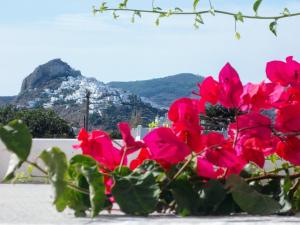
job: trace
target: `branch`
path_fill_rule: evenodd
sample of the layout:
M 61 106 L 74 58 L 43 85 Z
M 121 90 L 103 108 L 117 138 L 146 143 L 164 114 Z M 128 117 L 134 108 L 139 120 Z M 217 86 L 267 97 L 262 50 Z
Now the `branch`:
M 131 12 L 136 12 L 152 14 L 167 15 L 197 15 L 210 14 L 213 12 L 210 10 L 196 11 L 192 11 L 180 12 L 174 11 L 154 10 L 137 9 L 131 8 L 107 8 L 102 10 L 98 9 L 94 9 L 94 13 L 102 13 L 105 11 L 111 11 L 118 12 L 116 11 Z M 289 17 L 293 17 L 300 16 L 300 12 L 296 12 L 298 13 L 285 14 L 281 15 L 269 16 L 247 15 L 243 15 L 243 18 L 251 19 L 268 20 L 277 20 Z M 230 16 L 235 16 L 238 14 L 233 12 L 220 10 L 214 10 L 215 15 L 216 14 L 220 14 Z
M 291 179 L 295 179 L 300 177 L 300 173 L 294 173 L 296 174 L 288 175 L 283 175 L 273 174 L 269 174 L 253 177 L 244 179 L 248 182 L 263 180 L 268 179 L 276 179 L 289 177 Z

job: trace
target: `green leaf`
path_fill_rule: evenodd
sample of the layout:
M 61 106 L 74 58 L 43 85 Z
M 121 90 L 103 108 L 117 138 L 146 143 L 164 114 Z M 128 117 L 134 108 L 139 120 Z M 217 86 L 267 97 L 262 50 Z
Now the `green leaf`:
M 220 181 L 216 180 L 211 180 L 206 183 L 201 184 L 197 184 L 196 188 L 197 187 L 200 198 L 199 213 L 201 213 L 201 215 L 210 215 L 221 214 L 225 214 L 225 212 L 233 212 L 235 208 L 233 210 L 232 202 L 230 202 L 230 200 L 226 199 L 227 195 L 228 195 L 225 189 L 223 184 Z M 223 209 L 225 208 L 221 208 L 221 205 L 226 206 L 226 210 Z
M 13 120 L 15 121 L 11 121 L 8 125 L 1 127 L 0 128 L 0 138 L 5 145 L 8 151 L 12 152 L 13 154 L 11 158 L 9 166 L 6 174 L 3 180 L 5 182 L 7 182 L 11 180 L 15 177 L 15 171 L 22 166 L 23 162 L 26 161 L 30 153 L 32 142 L 32 137 L 28 129 L 25 124 L 21 123 L 23 122 L 19 120 Z
M 262 0 L 256 0 L 253 5 L 253 9 L 255 13 L 256 15 L 257 13 L 257 12 L 262 2 Z
M 165 13 L 164 12 L 163 16 L 160 17 L 170 17 L 173 13 L 173 11 L 171 9 L 169 10 Z
M 236 21 L 244 22 L 244 18 L 242 12 L 239 12 L 234 16 Z
M 205 201 L 204 202 L 207 207 L 212 208 L 213 211 L 216 211 L 215 210 L 221 202 L 225 199 L 226 195 L 226 191 L 221 183 L 217 180 L 210 180 L 206 185 L 204 188 L 205 197 Z
M 195 20 L 196 22 L 200 24 L 204 24 L 204 22 L 202 18 L 201 14 L 197 14 Z
M 131 18 L 131 23 L 134 23 L 135 21 L 135 14 L 134 12 Z
M 114 176 L 115 184 L 112 190 L 112 194 L 123 212 L 127 214 L 136 215 L 148 215 L 154 211 L 158 202 L 160 191 L 158 184 L 157 184 L 153 175 L 151 172 L 148 172 L 141 174 L 134 172 L 130 174 L 125 176 L 120 176 L 116 174 Z
M 123 9 L 127 7 L 128 0 L 125 0 L 119 4 L 119 9 Z
M 292 203 L 291 198 L 294 196 L 289 196 L 289 193 L 291 189 L 293 184 L 292 183 L 289 177 L 285 179 L 281 179 L 280 183 L 280 187 L 281 191 L 279 195 L 279 202 L 281 206 L 280 213 L 281 214 L 289 214 L 291 211 L 292 213 Z
M 162 8 L 158 7 L 154 7 L 153 10 L 154 11 L 162 11 Z
M 183 216 L 196 215 L 198 211 L 200 200 L 200 199 L 197 193 L 193 188 L 192 184 L 187 180 L 186 176 L 182 176 L 172 182 L 171 185 L 171 190 L 175 200 L 177 206 L 176 210 L 179 215 Z
M 274 21 L 270 23 L 269 28 L 272 33 L 276 36 L 277 36 L 277 21 Z
M 235 38 L 238 40 L 240 40 L 241 36 L 239 32 L 236 32 L 235 34 Z
M 16 154 L 20 161 L 26 161 L 30 153 L 32 142 L 32 137 L 29 130 L 25 124 L 22 121 L 18 120 L 13 120 L 15 121 L 11 121 L 8 125 L 1 127 L 0 128 L 0 137 L 2 141 L 5 145 L 7 149 L 8 150 L 15 154 Z
M 183 12 L 183 10 L 181 8 L 177 7 L 175 8 L 175 12 Z
M 284 8 L 283 12 L 281 13 L 285 16 L 289 16 L 290 14 L 290 12 L 288 8 Z
M 194 26 L 197 30 L 198 29 L 200 24 L 204 24 L 201 14 L 196 14 L 195 19 Z
M 67 204 L 66 197 L 67 199 L 67 193 L 66 189 L 67 185 L 66 180 L 66 174 L 68 167 L 68 165 L 65 153 L 63 152 L 58 148 L 54 147 L 54 148 L 48 150 L 44 150 L 40 155 L 39 157 L 45 164 L 47 168 L 49 179 L 49 180 L 54 188 L 54 200 L 53 204 L 55 204 L 57 211 L 61 212 L 62 211 L 66 208 Z
M 97 10 L 95 6 L 92 6 L 92 12 L 94 16 L 97 14 Z
M 240 209 L 239 207 L 233 199 L 231 194 L 227 194 L 224 200 L 216 206 L 215 206 L 213 211 L 213 215 L 229 215 L 233 213 L 240 213 Z
M 160 24 L 160 17 L 158 17 L 155 22 L 156 26 L 159 26 Z
M 81 173 L 83 174 L 87 181 L 89 185 L 90 199 L 92 210 L 92 217 L 96 217 L 99 213 L 104 207 L 106 197 L 105 194 L 105 188 L 103 175 L 99 173 L 98 168 L 97 166 L 90 167 L 82 166 L 81 169 Z
M 99 10 L 99 12 L 103 13 L 103 12 L 107 10 L 109 8 L 105 5 L 108 3 L 104 2 L 100 5 Z
M 70 161 L 70 168 L 69 170 L 74 173 L 74 169 L 78 178 L 82 174 L 86 180 L 88 184 L 90 202 L 92 209 L 92 217 L 94 217 L 98 215 L 100 211 L 104 208 L 105 200 L 106 200 L 105 191 L 104 179 L 102 174 L 100 173 L 98 168 L 97 163 L 94 159 L 88 156 L 80 155 L 75 155 Z M 75 177 L 73 173 L 72 175 L 73 179 Z
M 140 11 L 135 11 L 135 13 L 134 11 L 135 15 L 139 16 L 141 19 L 142 16 Z
M 194 0 L 193 4 L 193 8 L 195 11 L 199 3 L 199 0 Z
M 116 11 L 112 11 L 114 12 L 111 14 L 113 14 L 113 18 L 116 19 L 120 16 L 116 14 Z
M 233 198 L 242 210 L 250 214 L 263 215 L 273 214 L 278 213 L 281 207 L 279 203 L 277 202 L 272 198 L 266 195 L 264 195 L 258 192 L 249 186 L 243 179 L 236 175 L 232 175 L 227 179 L 226 183 L 226 187 L 229 188 L 230 193 L 231 193 Z
M 277 164 L 276 163 L 280 158 L 275 154 L 273 154 L 269 156 L 268 155 L 267 160 L 270 160 L 273 164 Z
M 166 174 L 164 169 L 156 162 L 152 160 L 145 160 L 141 165 L 134 170 L 134 172 L 142 174 L 143 173 L 148 172 L 152 173 L 152 174 L 156 180 L 157 181 L 161 181 L 166 178 Z
M 13 154 L 10 159 L 7 171 L 3 179 L 3 182 L 8 182 L 15 178 L 15 173 L 18 168 L 20 168 L 23 162 L 24 161 L 20 161 L 18 157 L 16 156 L 18 155 Z

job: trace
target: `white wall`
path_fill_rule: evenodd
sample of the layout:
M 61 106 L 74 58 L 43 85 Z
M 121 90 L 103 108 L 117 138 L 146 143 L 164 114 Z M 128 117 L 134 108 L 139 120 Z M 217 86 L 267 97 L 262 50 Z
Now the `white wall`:
M 58 147 L 65 152 L 68 158 L 72 157 L 73 155 L 81 153 L 81 151 L 79 150 L 75 150 L 71 147 L 75 144 L 78 144 L 78 141 L 75 139 L 33 139 L 32 147 L 31 152 L 29 158 L 29 160 L 34 161 L 36 160 L 40 153 L 42 151 L 49 148 L 54 147 Z M 7 170 L 11 154 L 7 151 L 3 143 L 0 140 L 0 180 L 3 178 Z M 20 168 L 20 171 L 26 171 L 27 169 L 27 165 L 25 165 Z
M 32 148 L 31 147 L 31 152 L 28 159 L 31 161 L 35 161 L 41 152 L 42 151 L 46 149 L 54 147 L 58 147 L 63 151 L 64 151 L 67 156 L 68 159 L 77 154 L 81 154 L 81 150 L 74 150 L 72 146 L 79 143 L 77 139 L 33 139 Z M 1 181 L 5 175 L 8 167 L 11 155 L 6 149 L 6 148 L 0 139 L 0 183 Z M 19 170 L 24 172 L 27 171 L 27 166 L 29 166 L 25 163 Z M 38 172 L 39 171 L 34 170 L 34 175 L 43 175 Z M 115 140 L 115 141 L 120 143 L 121 144 L 122 144 L 122 140 Z M 131 158 L 134 156 L 130 157 Z

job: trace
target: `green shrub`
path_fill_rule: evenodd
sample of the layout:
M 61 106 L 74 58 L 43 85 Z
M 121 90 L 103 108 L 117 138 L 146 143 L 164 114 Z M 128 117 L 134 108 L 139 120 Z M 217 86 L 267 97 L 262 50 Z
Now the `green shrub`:
M 28 126 L 31 133 L 34 138 L 74 138 L 75 134 L 71 126 L 64 120 L 57 115 L 53 110 L 40 108 L 34 109 L 20 109 L 13 106 L 8 106 L 0 108 L 0 124 L 6 124 L 10 121 L 16 119 L 20 119 Z

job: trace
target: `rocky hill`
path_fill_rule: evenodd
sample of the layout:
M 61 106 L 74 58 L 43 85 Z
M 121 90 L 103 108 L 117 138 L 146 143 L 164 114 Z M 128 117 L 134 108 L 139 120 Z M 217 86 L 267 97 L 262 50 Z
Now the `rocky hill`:
M 182 73 L 180 74 L 154 79 L 138 81 L 122 82 L 111 82 L 107 84 L 112 88 L 116 88 L 130 92 L 140 96 L 143 100 L 152 104 L 153 106 L 158 107 L 168 108 L 173 101 L 178 98 L 191 96 L 193 90 L 197 90 L 197 83 L 201 82 L 204 78 L 200 76 L 189 73 Z
M 165 112 L 153 107 L 132 94 L 130 92 L 111 87 L 93 78 L 89 78 L 82 75 L 80 71 L 74 69 L 60 59 L 55 59 L 38 67 L 28 76 L 23 81 L 20 93 L 14 97 L 1 98 L 0 103 L 7 104 L 9 103 L 21 108 L 36 108 L 40 107 L 47 108 L 51 108 L 75 127 L 82 127 L 84 123 L 84 119 L 86 103 L 86 94 L 88 90 L 91 93 L 90 98 L 90 123 L 93 128 L 100 128 L 108 130 L 115 130 L 116 123 L 122 121 L 129 121 L 138 115 L 142 115 L 140 122 L 145 125 L 154 120 L 156 115 L 161 115 Z

